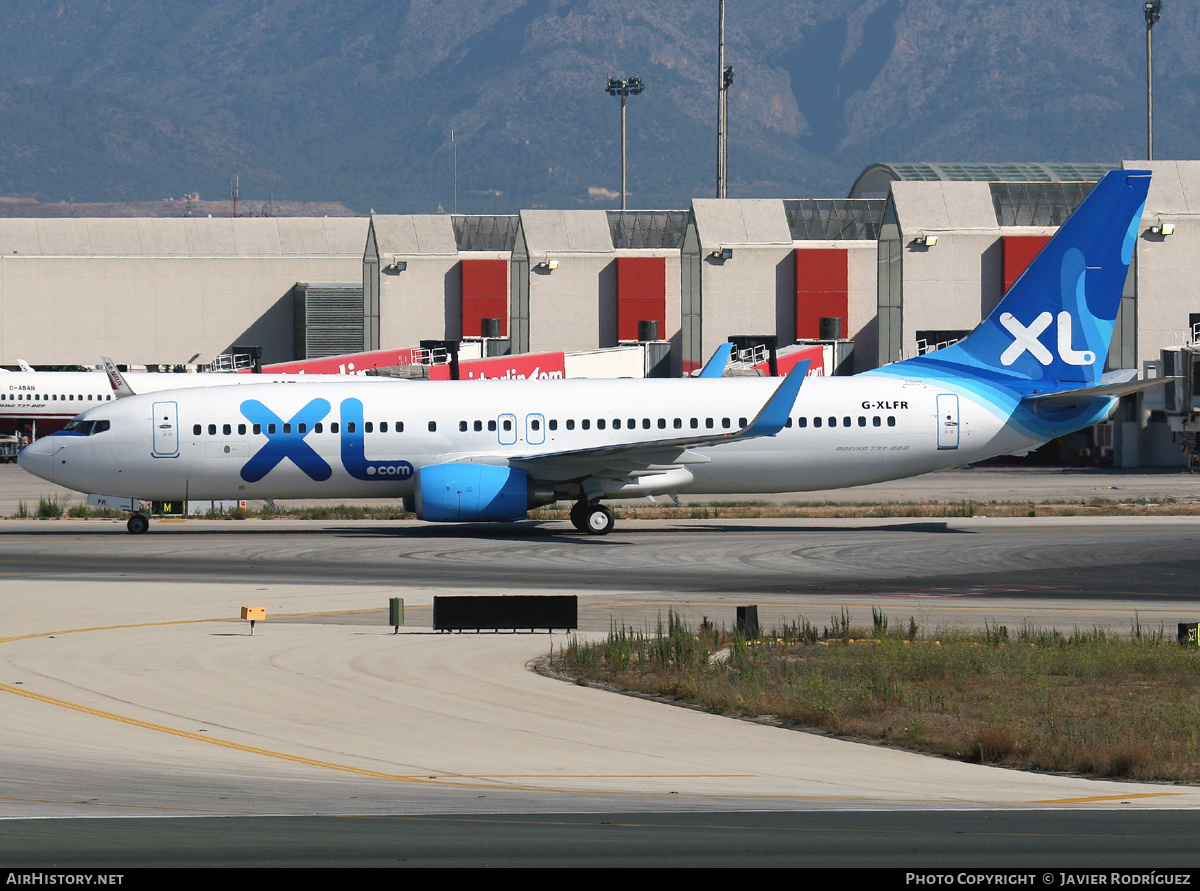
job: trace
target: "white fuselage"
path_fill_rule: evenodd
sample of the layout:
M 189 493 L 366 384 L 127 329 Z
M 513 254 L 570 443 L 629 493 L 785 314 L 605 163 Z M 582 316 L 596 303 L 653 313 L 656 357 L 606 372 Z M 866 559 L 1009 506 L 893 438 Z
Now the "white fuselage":
M 28 448 L 21 463 L 32 472 L 79 491 L 145 499 L 234 499 L 366 497 L 406 497 L 413 494 L 413 471 L 427 465 L 457 462 L 523 467 L 559 497 L 574 497 L 583 478 L 591 479 L 591 497 L 627 497 L 664 492 L 719 493 L 785 492 L 837 488 L 914 475 L 1016 450 L 1034 443 L 965 393 L 917 381 L 862 376 L 808 379 L 789 413 L 788 425 L 776 435 L 679 449 L 669 441 L 736 432 L 750 423 L 780 382 L 776 379 L 437 382 L 364 386 L 362 381 L 208 388 L 116 400 L 81 417 L 108 420 L 108 429 L 90 436 L 53 435 Z M 641 449 L 638 466 L 623 466 L 619 447 L 628 443 Z M 661 461 L 644 460 L 648 441 L 663 452 Z

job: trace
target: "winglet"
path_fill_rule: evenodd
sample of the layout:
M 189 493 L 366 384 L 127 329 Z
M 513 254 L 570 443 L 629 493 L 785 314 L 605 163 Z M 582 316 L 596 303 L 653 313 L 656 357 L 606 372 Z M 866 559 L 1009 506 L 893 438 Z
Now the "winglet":
M 20 371 L 25 372 L 32 372 L 36 371 L 23 359 L 18 359 L 18 364 Z
M 728 342 L 718 346 L 712 356 L 696 376 L 698 378 L 718 378 L 722 377 L 734 345 Z
M 782 381 L 771 397 L 746 429 L 735 435 L 741 438 L 746 438 L 775 435 L 786 426 L 788 418 L 811 364 L 810 359 L 797 363 Z
M 128 384 L 121 373 L 116 366 L 108 356 L 102 356 L 104 367 L 115 396 L 118 398 L 135 395 L 134 391 Z

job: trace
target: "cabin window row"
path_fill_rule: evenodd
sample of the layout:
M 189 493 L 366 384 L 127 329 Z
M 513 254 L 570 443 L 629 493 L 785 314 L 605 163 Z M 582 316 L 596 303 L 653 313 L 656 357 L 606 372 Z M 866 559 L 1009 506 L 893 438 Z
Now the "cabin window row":
M 264 425 L 256 423 L 252 425 L 241 423 L 236 425 L 237 435 L 244 436 L 249 432 L 259 436 L 265 431 L 267 435 L 274 435 L 281 430 L 284 435 L 293 433 L 293 426 L 289 421 L 281 424 L 271 423 Z M 337 434 L 342 430 L 338 422 L 332 422 L 327 425 L 319 422 L 312 425 L 311 432 L 315 434 L 323 434 L 328 426 L 328 433 Z M 233 435 L 234 426 L 228 423 L 220 425 L 207 424 L 207 435 L 218 435 L 218 428 L 223 436 Z M 378 422 L 379 433 L 387 433 L 393 429 L 397 433 L 404 433 L 404 422 L 398 421 L 392 425 L 388 422 Z M 310 432 L 308 424 L 302 422 L 294 425 L 296 434 L 304 435 Z M 363 433 L 375 433 L 376 423 L 368 421 L 363 424 Z M 204 435 L 205 425 L 194 424 L 192 430 L 194 436 Z M 357 422 L 347 422 L 345 426 L 348 433 L 357 433 Z M 436 422 L 431 421 L 428 426 L 431 432 L 436 431 Z
M 602 418 L 594 420 L 582 419 L 578 421 L 578 428 L 584 430 L 592 429 L 593 422 L 597 430 L 607 430 L 610 424 L 612 430 L 627 429 L 660 430 L 673 429 L 678 430 L 686 428 L 693 429 L 731 429 L 734 423 L 731 418 L 711 418 L 700 419 L 694 417 L 686 420 L 681 418 L 668 419 L 664 418 L 653 419 L 647 418 L 638 419 L 634 418 L 623 419 L 615 418 L 610 420 Z M 566 430 L 575 430 L 577 423 L 575 419 L 566 419 L 564 425 Z M 547 424 L 549 430 L 554 431 L 558 430 L 558 421 L 552 418 Z M 744 417 L 738 419 L 738 428 L 744 428 L 748 422 Z M 529 424 L 534 431 L 540 429 L 536 419 Z M 466 429 L 460 423 L 460 430 Z
M 805 428 L 811 425 L 815 428 L 827 427 L 834 428 L 840 426 L 846 428 L 856 426 L 864 429 L 869 425 L 873 427 L 896 427 L 896 416 L 888 416 L 884 418 L 878 415 L 869 417 L 860 415 L 856 418 L 851 416 L 830 416 L 826 417 L 816 416 L 810 419 L 806 417 L 795 418 L 797 428 Z M 792 419 L 789 418 L 786 427 L 792 427 Z
M 859 416 L 855 419 L 851 416 L 824 416 L 788 418 L 785 426 L 802 428 L 843 427 L 896 427 L 896 416 Z M 512 418 L 458 422 L 459 432 L 483 432 L 485 425 L 488 432 L 511 432 L 515 426 Z M 367 422 L 362 424 L 364 433 L 387 432 L 404 433 L 404 422 Z M 732 429 L 732 418 L 703 418 L 703 430 Z M 258 436 L 264 432 L 262 424 L 248 425 L 241 423 L 236 425 L 237 435 L 243 436 L 250 432 Z M 289 435 L 294 431 L 291 423 L 264 425 L 267 435 L 276 435 L 281 427 L 283 435 Z M 637 419 L 618 419 L 611 420 L 612 429 L 637 429 Z M 668 419 L 659 418 L 656 425 L 648 418 L 642 418 L 641 429 L 668 429 Z M 701 418 L 688 418 L 687 428 L 695 430 L 701 429 Z M 670 420 L 670 429 L 684 429 L 684 418 L 675 418 Z M 228 436 L 233 435 L 233 424 L 224 424 L 219 427 L 221 435 Z M 528 423 L 531 430 L 540 432 L 542 421 L 533 417 Z M 597 430 L 608 429 L 608 419 L 596 419 L 594 423 Z M 306 423 L 297 423 L 295 433 L 304 435 L 310 432 Z M 582 419 L 578 421 L 579 429 L 590 430 L 593 422 L 589 419 Z M 319 422 L 311 427 L 314 434 L 324 434 L 326 425 Z M 559 430 L 558 419 L 550 419 L 546 424 L 551 432 Z M 327 431 L 332 434 L 340 433 L 339 422 L 330 422 Z M 357 433 L 357 422 L 346 422 L 346 433 Z M 218 424 L 207 424 L 207 435 L 218 435 Z M 571 431 L 576 429 L 576 419 L 566 419 L 564 428 Z M 194 424 L 192 433 L 197 436 L 203 435 L 205 425 Z M 748 418 L 742 417 L 737 419 L 739 430 L 748 426 Z M 429 432 L 437 432 L 437 421 L 428 421 Z
M 112 395 L 99 395 L 51 394 L 21 393 L 4 394 L 0 393 L 0 401 L 79 401 L 93 401 L 98 402 L 111 401 Z

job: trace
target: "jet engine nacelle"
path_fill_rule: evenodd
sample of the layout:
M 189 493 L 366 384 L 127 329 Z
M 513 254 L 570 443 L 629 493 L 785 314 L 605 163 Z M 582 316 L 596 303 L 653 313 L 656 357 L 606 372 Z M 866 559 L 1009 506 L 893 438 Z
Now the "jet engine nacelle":
M 416 471 L 414 507 L 418 519 L 437 522 L 472 521 L 508 521 L 524 519 L 530 506 L 530 482 L 528 473 L 507 467 L 465 463 L 448 463 L 423 466 Z

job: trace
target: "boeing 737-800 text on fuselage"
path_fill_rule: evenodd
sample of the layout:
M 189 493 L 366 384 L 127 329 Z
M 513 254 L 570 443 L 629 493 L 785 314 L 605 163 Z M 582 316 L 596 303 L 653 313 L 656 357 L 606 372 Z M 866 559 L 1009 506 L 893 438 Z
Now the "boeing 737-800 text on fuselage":
M 1027 448 L 1106 419 L 1119 396 L 1147 386 L 1127 373 L 1102 373 L 1149 183 L 1147 171 L 1113 171 L 1102 180 L 990 314 L 965 340 L 944 349 L 851 377 L 805 379 L 802 367 L 784 379 L 574 380 L 535 382 L 430 382 L 405 386 L 365 386 L 359 381 L 206 388 L 123 398 L 85 412 L 63 430 L 24 449 L 18 460 L 29 472 L 78 491 L 147 500 L 381 497 L 403 498 L 421 519 L 436 521 L 505 521 L 523 518 L 531 507 L 563 499 L 576 502 L 571 521 L 581 530 L 601 535 L 613 527 L 613 516 L 602 500 L 665 493 L 787 492 L 851 486 L 914 475 Z M 145 517 L 135 516 L 130 530 L 145 531 Z

